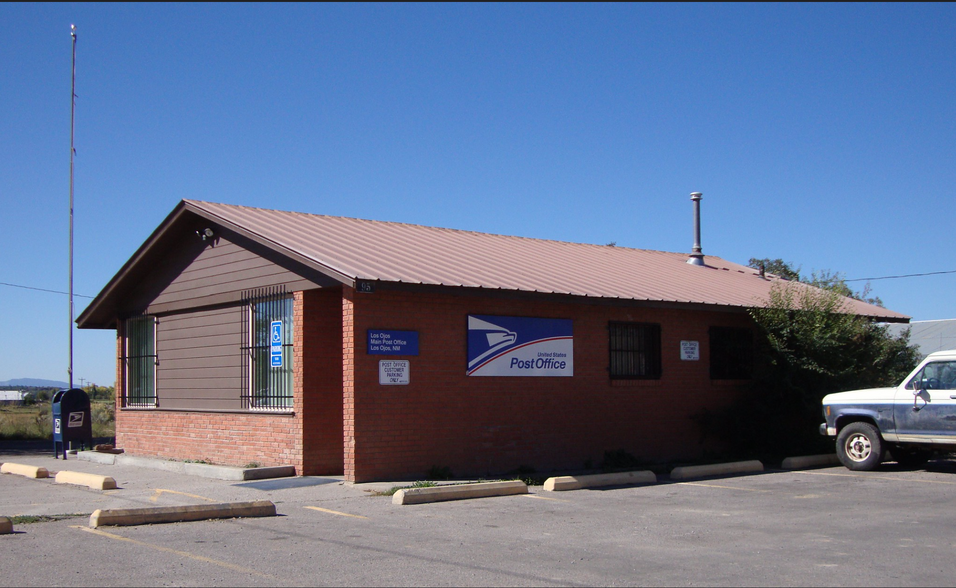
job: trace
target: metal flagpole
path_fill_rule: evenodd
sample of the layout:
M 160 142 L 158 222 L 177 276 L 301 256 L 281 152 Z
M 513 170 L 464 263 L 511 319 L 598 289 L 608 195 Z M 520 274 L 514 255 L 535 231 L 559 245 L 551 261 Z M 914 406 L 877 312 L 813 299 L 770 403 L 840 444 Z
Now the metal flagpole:
M 73 331 L 74 313 L 73 290 L 73 241 L 74 221 L 73 217 L 74 209 L 74 158 L 75 154 L 74 141 L 75 117 L 75 90 L 76 34 L 76 26 L 71 24 L 72 52 L 71 110 L 70 183 L 70 188 L 69 251 L 69 365 L 68 369 L 69 381 L 69 388 L 73 389 Z

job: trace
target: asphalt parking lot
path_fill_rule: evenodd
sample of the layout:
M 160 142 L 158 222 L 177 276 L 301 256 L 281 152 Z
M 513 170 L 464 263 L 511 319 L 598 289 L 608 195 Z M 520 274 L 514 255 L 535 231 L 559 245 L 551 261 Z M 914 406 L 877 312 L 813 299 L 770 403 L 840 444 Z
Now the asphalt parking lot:
M 246 482 L 228 482 L 141 468 L 59 460 L 43 455 L 0 455 L 0 460 L 112 476 L 120 488 L 101 491 L 12 475 L 0 475 L 0 516 L 45 515 L 52 521 L 16 524 L 14 534 L 0 536 L 0 584 L 7 586 L 60 585 L 862 585 L 951 585 L 956 576 L 953 497 L 956 492 L 956 462 L 936 461 L 921 469 L 905 470 L 889 463 L 877 472 L 855 473 L 839 467 L 673 482 L 645 486 L 549 493 L 537 486 L 527 495 L 405 506 L 392 505 L 391 498 L 376 494 L 390 485 L 350 485 L 336 478 L 295 478 Z M 277 517 L 89 529 L 89 513 L 98 508 L 121 508 L 271 499 L 277 506 Z

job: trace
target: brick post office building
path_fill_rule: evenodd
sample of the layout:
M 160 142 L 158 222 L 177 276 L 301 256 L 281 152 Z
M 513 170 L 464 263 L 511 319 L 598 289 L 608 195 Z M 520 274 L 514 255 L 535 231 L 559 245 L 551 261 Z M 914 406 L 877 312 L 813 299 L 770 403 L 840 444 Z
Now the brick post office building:
M 187 200 L 179 204 L 77 319 L 80 328 L 117 329 L 117 444 L 131 454 L 226 464 L 294 465 L 299 475 L 343 474 L 351 481 L 422 478 L 431 468 L 446 468 L 458 476 L 490 475 L 525 467 L 545 471 L 600 463 L 606 451 L 622 450 L 648 460 L 695 457 L 705 450 L 694 416 L 704 409 L 726 406 L 746 387 L 752 365 L 753 326 L 746 309 L 763 304 L 777 278 L 709 255 L 702 265 L 689 264 L 687 254 L 531 239 L 420 226 L 268 210 Z M 904 323 L 907 316 L 850 299 L 849 312 Z

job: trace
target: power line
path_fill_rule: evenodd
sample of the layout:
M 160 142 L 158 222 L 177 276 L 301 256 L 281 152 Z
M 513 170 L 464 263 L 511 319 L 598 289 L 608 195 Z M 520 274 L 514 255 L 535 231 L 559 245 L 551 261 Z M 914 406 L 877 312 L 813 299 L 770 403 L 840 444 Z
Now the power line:
M 949 274 L 956 273 L 956 270 L 948 270 L 950 271 L 945 271 L 921 273 L 914 274 L 900 275 L 877 277 L 864 278 L 843 280 L 845 282 L 873 281 L 889 279 L 893 279 L 917 277 L 936 275 Z
M 67 295 L 71 293 L 60 291 L 28 286 L 10 283 L 0 282 L 0 285 L 19 288 L 52 293 Z M 73 296 L 76 296 L 91 299 L 95 297 L 86 295 L 76 294 L 74 292 Z

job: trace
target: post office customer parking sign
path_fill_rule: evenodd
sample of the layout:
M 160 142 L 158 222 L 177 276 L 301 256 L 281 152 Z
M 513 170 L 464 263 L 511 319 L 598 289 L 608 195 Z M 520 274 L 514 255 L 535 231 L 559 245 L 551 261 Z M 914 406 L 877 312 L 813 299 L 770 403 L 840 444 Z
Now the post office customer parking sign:
M 409 360 L 379 360 L 379 381 L 380 385 L 408 385 L 410 382 L 410 364 Z
M 481 315 L 468 315 L 468 356 L 467 375 L 474 376 L 568 377 L 573 375 L 573 320 Z

